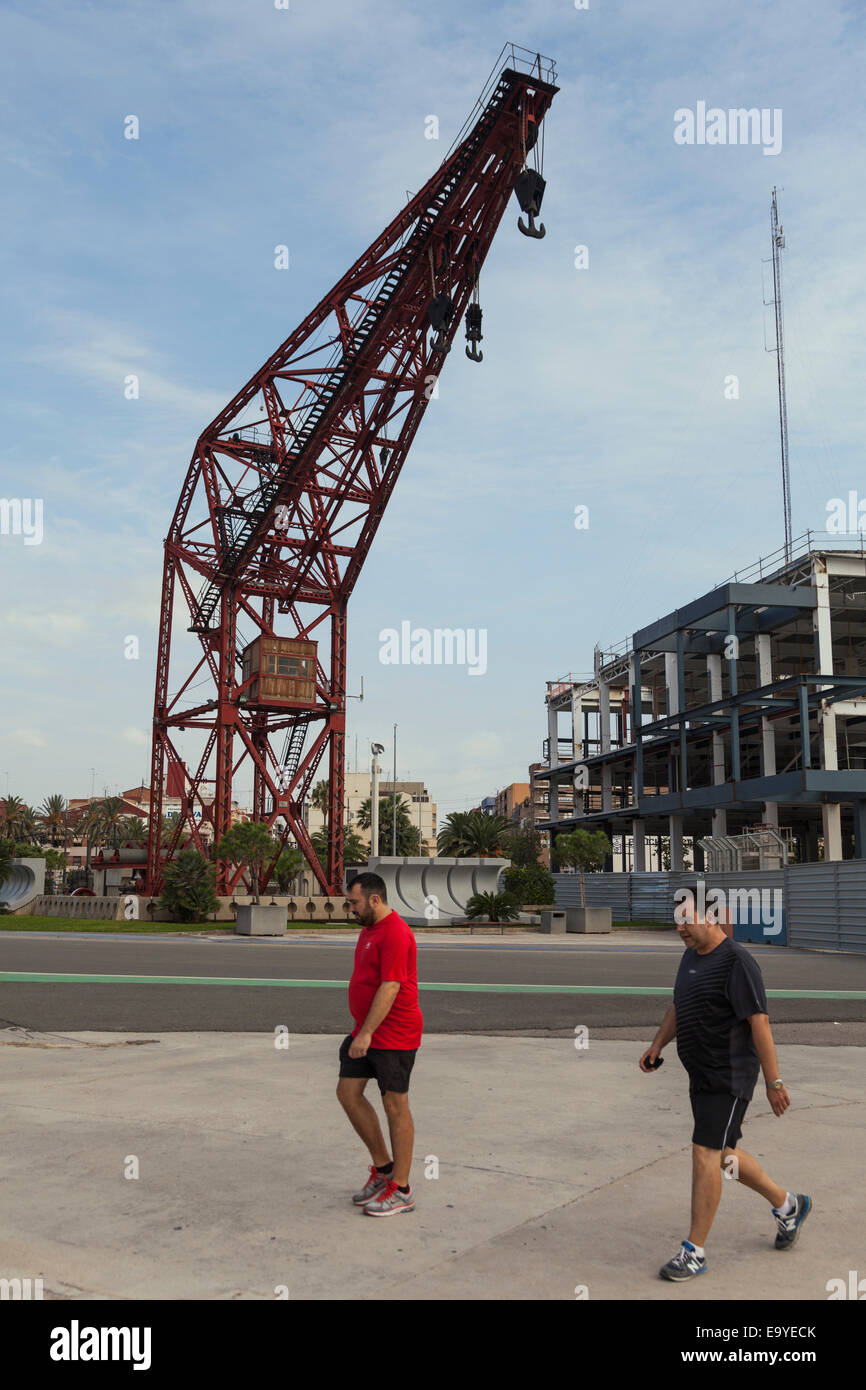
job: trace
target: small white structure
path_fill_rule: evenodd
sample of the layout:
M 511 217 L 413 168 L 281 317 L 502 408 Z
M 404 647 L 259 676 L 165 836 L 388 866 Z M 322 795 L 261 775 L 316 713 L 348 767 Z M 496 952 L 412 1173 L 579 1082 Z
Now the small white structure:
M 511 866 L 511 861 L 500 857 L 472 858 L 383 856 L 370 858 L 365 870 L 381 875 L 386 885 L 388 903 L 410 926 L 443 925 L 455 919 L 465 920 L 467 901 L 476 893 L 497 893 L 502 872 Z
M 38 896 L 44 893 L 46 862 L 43 857 L 12 859 L 10 870 L 0 886 L 0 902 L 4 902 L 14 912 L 29 905 Z

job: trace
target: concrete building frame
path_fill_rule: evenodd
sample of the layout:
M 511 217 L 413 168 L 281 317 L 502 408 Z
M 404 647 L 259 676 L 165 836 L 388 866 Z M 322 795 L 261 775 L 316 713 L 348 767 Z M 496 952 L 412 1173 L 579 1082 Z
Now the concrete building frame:
M 576 827 L 599 828 L 631 840 L 634 871 L 646 871 L 646 839 L 653 835 L 668 838 L 671 870 L 683 868 L 683 840 L 736 833 L 761 824 L 789 832 L 799 862 L 816 862 L 822 842 L 824 860 L 866 857 L 866 553 L 862 544 L 846 539 L 837 551 L 807 532 L 792 560 L 772 567 L 772 557 L 755 565 L 756 574 L 734 578 L 637 631 L 617 651 L 596 652 L 593 678 L 548 683 L 545 768 L 535 774 L 539 782 L 547 781 L 549 820 L 539 826 L 556 835 Z M 571 713 L 571 742 L 560 737 L 559 717 Z M 703 855 L 695 843 L 695 869 L 703 869 Z

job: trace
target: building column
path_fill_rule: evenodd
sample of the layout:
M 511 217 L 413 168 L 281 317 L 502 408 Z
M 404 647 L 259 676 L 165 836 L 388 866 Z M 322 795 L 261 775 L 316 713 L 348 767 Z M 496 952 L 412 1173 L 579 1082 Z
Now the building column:
M 633 867 L 635 872 L 646 872 L 646 864 L 645 822 L 641 819 L 637 819 L 632 822 L 633 848 Z
M 824 559 L 816 559 L 813 563 L 812 579 L 818 603 L 813 611 L 813 627 L 815 646 L 816 674 L 830 676 L 834 675 L 829 583 Z M 821 768 L 825 770 L 838 770 L 836 714 L 832 704 L 821 702 L 818 713 Z M 825 861 L 842 860 L 841 817 L 841 805 L 837 802 L 822 804 L 822 814 Z
M 599 678 L 599 715 L 601 752 L 605 754 L 611 752 L 610 713 L 610 688 L 609 683 Z M 609 764 L 602 764 L 602 809 L 607 812 L 612 810 L 612 771 Z
M 761 768 L 763 777 L 775 776 L 777 771 L 776 762 L 775 739 L 772 721 L 766 717 L 761 718 Z M 759 634 L 755 640 L 758 686 L 770 685 L 773 681 L 771 651 L 771 639 L 769 634 Z M 778 803 L 766 800 L 763 804 L 763 820 L 765 824 L 778 828 L 779 820 Z
M 679 815 L 670 815 L 669 820 L 669 834 L 671 871 L 683 871 L 683 817 Z
M 583 732 L 583 696 L 573 690 L 571 703 L 572 719 L 572 734 L 573 756 L 576 761 L 583 761 L 585 756 Z
M 854 822 L 854 857 L 859 859 L 866 858 L 866 801 L 855 801 L 852 806 Z
M 640 730 L 642 722 L 642 693 L 640 663 L 640 652 L 633 652 L 629 657 L 628 665 L 629 671 L 629 688 L 631 700 L 631 741 L 636 745 L 632 766 L 632 800 L 635 807 L 639 808 L 644 792 L 643 754 Z
M 554 768 L 559 765 L 558 746 L 558 713 L 552 701 L 549 697 L 548 708 L 548 733 L 549 767 Z M 551 823 L 559 820 L 559 802 L 558 783 L 551 777 L 548 783 L 548 816 Z
M 679 665 L 677 652 L 664 652 L 666 696 L 666 713 L 668 717 L 679 714 Z M 682 791 L 684 784 L 682 769 L 674 776 L 677 765 L 676 754 L 676 745 L 671 744 L 669 748 L 668 761 L 668 792 Z
M 667 713 L 669 717 L 679 713 L 679 687 L 677 654 L 673 652 L 665 652 L 664 656 L 665 668 L 665 676 L 667 695 Z
M 822 815 L 824 846 L 824 861 L 837 861 L 843 859 L 841 829 L 841 806 L 838 802 L 822 804 Z
M 720 654 L 707 655 L 707 667 L 709 690 L 709 703 L 722 699 L 722 658 Z M 724 743 L 722 732 L 714 731 L 712 737 L 713 781 L 715 786 L 725 783 Z M 715 808 L 712 813 L 712 837 L 727 834 L 726 808 Z

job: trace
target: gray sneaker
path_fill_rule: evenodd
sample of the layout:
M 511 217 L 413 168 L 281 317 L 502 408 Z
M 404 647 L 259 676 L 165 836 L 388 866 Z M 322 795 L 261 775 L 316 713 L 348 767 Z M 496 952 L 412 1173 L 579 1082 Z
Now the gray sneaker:
M 659 1276 L 674 1281 L 681 1281 L 689 1279 L 705 1272 L 707 1265 L 706 1258 L 697 1256 L 693 1245 L 688 1241 L 683 1241 L 679 1252 L 664 1266 L 659 1271 Z
M 380 1173 L 375 1165 L 371 1165 L 368 1179 L 364 1187 L 352 1196 L 352 1201 L 355 1205 L 363 1206 L 381 1193 L 387 1184 L 388 1179 Z
M 782 1250 L 791 1248 L 797 1239 L 801 1225 L 811 1210 L 812 1205 L 810 1197 L 804 1194 L 796 1194 L 796 1204 L 794 1212 L 787 1216 L 782 1216 L 777 1209 L 773 1208 L 773 1214 L 776 1220 L 778 1231 L 775 1241 L 775 1249 Z
M 392 1179 L 387 1179 L 385 1189 L 363 1207 L 363 1214 L 374 1217 L 384 1217 L 411 1211 L 415 1209 L 414 1197 L 411 1190 L 407 1193 L 402 1193 Z

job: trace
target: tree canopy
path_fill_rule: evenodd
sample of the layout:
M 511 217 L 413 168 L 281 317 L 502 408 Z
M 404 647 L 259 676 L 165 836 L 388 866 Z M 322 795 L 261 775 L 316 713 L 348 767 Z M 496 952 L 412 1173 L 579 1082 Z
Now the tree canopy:
M 450 813 L 438 836 L 438 853 L 446 857 L 480 857 L 502 855 L 507 833 L 511 827 L 511 823 L 500 816 L 490 816 L 478 811 Z

